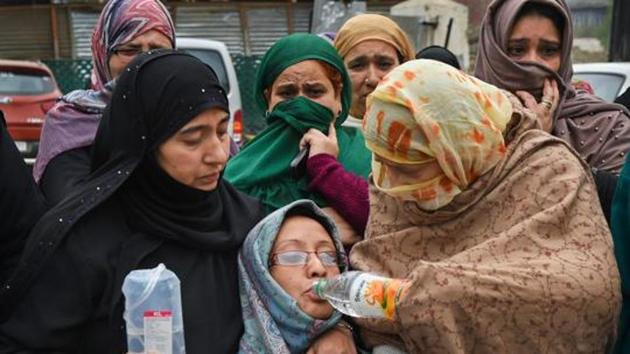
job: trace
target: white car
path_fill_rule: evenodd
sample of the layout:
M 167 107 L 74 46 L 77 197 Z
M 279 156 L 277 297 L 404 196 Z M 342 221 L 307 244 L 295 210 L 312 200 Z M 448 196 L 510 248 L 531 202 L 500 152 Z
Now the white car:
M 241 144 L 243 137 L 243 117 L 242 104 L 238 82 L 236 74 L 230 55 L 226 46 L 223 42 L 206 39 L 183 38 L 177 37 L 176 42 L 177 48 L 189 53 L 193 55 L 211 67 L 216 73 L 221 84 L 228 93 L 228 97 L 231 115 L 228 130 L 231 136 L 237 144 Z
M 617 97 L 625 92 L 630 86 L 630 62 L 604 62 L 600 63 L 594 63 L 574 64 L 574 80 L 583 80 L 589 83 L 594 89 L 595 95 L 609 102 L 613 102 Z

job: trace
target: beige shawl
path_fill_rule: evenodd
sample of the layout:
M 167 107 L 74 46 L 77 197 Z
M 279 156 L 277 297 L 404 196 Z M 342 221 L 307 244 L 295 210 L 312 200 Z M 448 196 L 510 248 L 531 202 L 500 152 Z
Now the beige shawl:
M 588 167 L 565 142 L 533 127 L 532 117 L 515 113 L 506 134 L 507 154 L 495 168 L 477 180 L 445 207 L 435 212 L 423 212 L 412 202 L 400 202 L 370 186 L 370 214 L 365 239 L 354 246 L 350 258 L 353 267 L 394 277 L 411 279 L 413 284 L 404 300 L 399 304 L 395 323 L 382 320 L 358 320 L 367 342 L 373 345 L 387 343 L 405 347 L 409 352 L 428 353 L 603 353 L 614 341 L 621 302 L 619 277 L 612 248 L 610 233 L 598 202 L 596 190 Z

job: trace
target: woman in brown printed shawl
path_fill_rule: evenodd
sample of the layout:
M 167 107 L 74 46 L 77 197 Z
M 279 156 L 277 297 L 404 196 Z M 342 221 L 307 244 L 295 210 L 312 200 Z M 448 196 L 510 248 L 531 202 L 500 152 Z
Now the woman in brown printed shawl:
M 614 343 L 620 307 L 620 283 L 609 231 L 596 199 L 596 192 L 589 168 L 565 142 L 539 129 L 539 124 L 529 110 L 524 110 L 516 97 L 444 64 L 429 60 L 416 60 L 401 65 L 388 74 L 369 98 L 364 128 L 367 146 L 374 153 L 373 174 L 370 183 L 370 214 L 364 241 L 355 244 L 350 255 L 353 268 L 412 281 L 407 294 L 398 302 L 395 321 L 359 319 L 366 342 L 374 346 L 389 344 L 414 353 L 603 353 Z
M 565 0 L 495 0 L 488 8 L 481 29 L 475 72 L 475 76 L 494 85 L 512 92 L 525 91 L 532 95 L 531 104 L 526 102 L 527 108 L 550 108 L 553 98 L 558 102 L 554 104 L 555 112 L 551 112 L 551 133 L 568 142 L 591 167 L 613 173 L 618 174 L 623 164 L 625 155 L 630 148 L 630 114 L 623 106 L 606 102 L 584 91 L 572 88 L 570 84 L 573 75 L 571 53 L 573 34 L 571 15 Z M 542 50 L 542 54 L 535 58 L 524 55 L 523 48 L 518 48 L 518 41 L 525 38 L 513 38 L 515 30 L 522 20 L 531 15 L 552 21 L 554 26 L 549 32 L 557 32 L 559 42 L 556 48 L 545 49 L 544 44 L 537 47 Z M 545 98 L 542 91 L 546 77 L 556 81 L 559 88 L 558 97 Z M 555 50 L 560 66 L 556 69 L 552 70 L 544 58 Z

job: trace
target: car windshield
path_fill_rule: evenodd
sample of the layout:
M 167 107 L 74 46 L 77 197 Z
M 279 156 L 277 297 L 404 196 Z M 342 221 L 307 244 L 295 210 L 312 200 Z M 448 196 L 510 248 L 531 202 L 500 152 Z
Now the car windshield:
M 230 92 L 230 86 L 225 67 L 225 65 L 219 52 L 215 50 L 202 49 L 194 48 L 185 48 L 183 50 L 191 54 L 210 66 L 216 73 L 221 84 L 227 92 Z
M 574 73 L 574 79 L 581 80 L 588 82 L 593 88 L 595 95 L 609 102 L 613 102 L 618 95 L 625 78 L 621 75 L 609 73 Z
M 55 89 L 53 81 L 51 77 L 42 73 L 26 72 L 18 72 L 0 68 L 0 94 L 9 95 L 34 95 L 52 92 Z

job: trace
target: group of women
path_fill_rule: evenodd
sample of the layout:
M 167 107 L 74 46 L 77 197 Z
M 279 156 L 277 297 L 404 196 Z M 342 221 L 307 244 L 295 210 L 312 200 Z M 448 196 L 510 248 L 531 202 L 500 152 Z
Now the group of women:
M 627 166 L 620 178 L 610 218 L 615 242 L 599 203 L 594 177 L 600 170 L 616 179 L 630 146 L 629 111 L 571 87 L 571 16 L 564 0 L 494 0 L 483 22 L 475 78 L 454 67 L 457 61 L 415 60 L 413 46 L 396 23 L 380 15 L 358 15 L 339 30 L 333 44 L 313 34 L 294 34 L 277 41 L 263 57 L 255 82 L 257 104 L 266 111 L 267 128 L 234 156 L 230 158 L 227 97 L 212 69 L 191 56 L 174 50 L 174 30 L 169 14 L 157 0 L 112 0 L 105 6 L 93 37 L 94 70 L 93 89 L 65 95 L 46 120 L 34 180 L 25 177 L 18 187 L 2 174 L 2 202 L 12 219 L 1 220 L 3 264 L 0 297 L 0 352 L 54 352 L 109 353 L 126 351 L 122 282 L 129 271 L 164 264 L 180 278 L 186 348 L 189 353 L 352 353 L 358 351 L 444 353 L 587 353 L 624 352 L 628 312 L 621 312 L 622 292 L 626 294 L 625 270 L 630 190 Z M 394 320 L 346 319 L 310 290 L 314 280 L 339 274 L 351 268 L 408 280 L 411 285 L 396 305 Z M 3 128 L 0 170 L 24 174 L 25 167 Z M 306 153 L 305 165 L 290 166 L 300 152 Z

